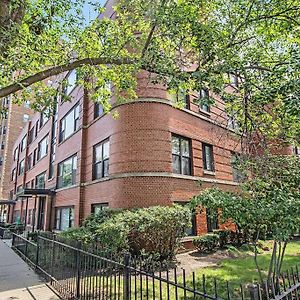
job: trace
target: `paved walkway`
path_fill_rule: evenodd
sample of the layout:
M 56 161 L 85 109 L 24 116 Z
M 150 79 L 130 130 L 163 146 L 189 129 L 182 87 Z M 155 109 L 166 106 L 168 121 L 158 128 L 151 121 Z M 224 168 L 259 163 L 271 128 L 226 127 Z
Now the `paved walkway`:
M 50 300 L 59 299 L 43 282 L 39 276 L 7 245 L 0 239 L 0 300 L 23 299 L 21 300 L 33 299 Z

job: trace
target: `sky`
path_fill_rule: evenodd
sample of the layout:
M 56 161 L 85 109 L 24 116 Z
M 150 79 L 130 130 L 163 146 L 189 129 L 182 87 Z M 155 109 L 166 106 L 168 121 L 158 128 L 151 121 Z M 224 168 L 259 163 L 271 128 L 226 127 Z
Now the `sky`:
M 89 22 L 97 17 L 98 13 L 94 11 L 94 7 L 89 3 L 94 3 L 99 4 L 103 6 L 105 4 L 106 0 L 86 0 L 83 11 L 86 18 L 87 23 L 89 23 Z

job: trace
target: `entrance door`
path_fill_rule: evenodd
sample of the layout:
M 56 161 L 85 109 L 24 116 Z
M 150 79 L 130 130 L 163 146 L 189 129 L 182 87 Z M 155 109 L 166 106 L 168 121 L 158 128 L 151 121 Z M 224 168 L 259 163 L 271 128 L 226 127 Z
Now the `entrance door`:
M 38 215 L 37 230 L 44 230 L 45 213 L 46 197 L 39 197 Z

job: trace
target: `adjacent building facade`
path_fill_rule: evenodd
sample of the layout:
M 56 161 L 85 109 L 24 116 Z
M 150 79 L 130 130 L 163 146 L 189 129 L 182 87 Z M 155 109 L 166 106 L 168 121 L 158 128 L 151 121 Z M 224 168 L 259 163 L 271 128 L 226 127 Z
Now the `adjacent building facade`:
M 0 221 L 5 221 L 8 211 L 7 212 L 8 207 L 6 203 L 13 197 L 10 195 L 11 175 L 11 167 L 12 155 L 14 147 L 15 142 L 24 128 L 30 120 L 30 119 L 34 112 L 30 108 L 30 102 L 28 101 L 21 105 L 14 104 L 11 99 L 11 97 L 6 97 L 1 99 L 0 106 L 1 113 L 0 116 Z

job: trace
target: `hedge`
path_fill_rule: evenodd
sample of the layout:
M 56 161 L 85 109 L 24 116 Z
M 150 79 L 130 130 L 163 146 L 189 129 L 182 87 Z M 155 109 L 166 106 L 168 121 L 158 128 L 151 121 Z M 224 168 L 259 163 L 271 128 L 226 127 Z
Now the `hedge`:
M 155 257 L 160 260 L 169 260 L 173 258 L 180 243 L 181 238 L 185 236 L 185 229 L 190 226 L 191 214 L 189 209 L 178 205 L 172 206 L 159 206 L 130 210 L 105 210 L 98 213 L 87 218 L 82 227 L 69 230 L 60 235 L 64 238 L 80 241 L 86 244 L 92 244 L 104 249 L 109 249 L 109 251 L 114 253 L 129 252 L 133 255 L 138 256 L 142 255 Z

